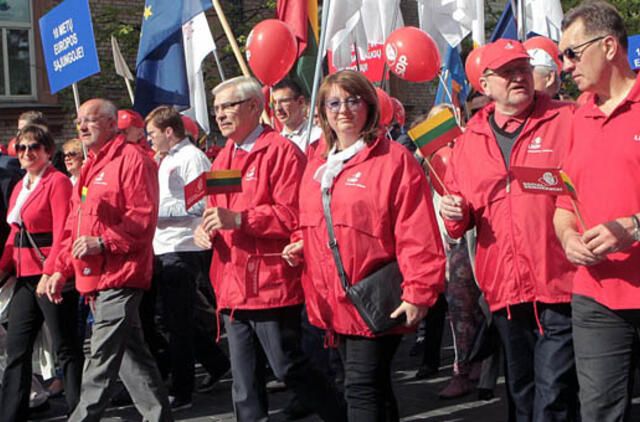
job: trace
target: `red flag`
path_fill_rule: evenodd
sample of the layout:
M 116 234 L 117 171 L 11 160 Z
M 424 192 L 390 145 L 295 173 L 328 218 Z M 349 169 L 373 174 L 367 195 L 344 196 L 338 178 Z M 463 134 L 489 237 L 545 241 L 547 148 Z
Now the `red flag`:
M 575 189 L 572 193 L 564 182 L 560 169 L 554 168 L 544 168 L 522 167 L 515 166 L 510 168 L 512 174 L 518 181 L 524 191 L 532 193 L 540 193 L 552 195 L 569 195 L 574 197 Z
M 277 0 L 276 9 L 276 17 L 291 26 L 298 41 L 298 48 L 297 57 L 300 57 L 307 45 L 308 39 L 308 0 Z
M 206 172 L 204 172 L 195 179 L 184 186 L 184 190 L 185 206 L 187 210 L 188 210 L 199 201 L 206 196 L 207 191 L 206 180 Z

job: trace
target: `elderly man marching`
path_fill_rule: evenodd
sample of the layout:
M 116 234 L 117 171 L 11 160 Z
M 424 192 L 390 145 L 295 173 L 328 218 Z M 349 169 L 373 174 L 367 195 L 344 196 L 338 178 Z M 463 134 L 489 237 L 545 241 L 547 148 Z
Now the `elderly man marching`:
M 482 109 L 470 120 L 464 133 L 456 143 L 445 181 L 451 194 L 442 198 L 441 211 L 448 232 L 454 238 L 458 238 L 475 225 L 477 232 L 476 278 L 491 310 L 505 350 L 509 388 L 515 404 L 517 421 L 575 421 L 577 416 L 577 395 L 571 327 L 570 290 L 575 267 L 564 258 L 560 243 L 556 239 L 552 223 L 555 206 L 553 197 L 525 192 L 510 177 L 510 166 L 543 167 L 557 167 L 567 151 L 570 123 L 574 107 L 550 99 L 547 95 L 534 91 L 532 69 L 529 56 L 520 42 L 501 39 L 485 47 L 481 63 L 482 71 L 480 82 L 484 91 L 493 101 Z
M 258 347 L 262 348 L 276 376 L 287 384 L 307 406 L 327 421 L 345 421 L 345 408 L 339 403 L 334 389 L 317 369 L 313 368 L 302 354 L 299 346 L 300 314 L 303 297 L 299 270 L 289 266 L 280 256 L 298 222 L 298 189 L 305 162 L 304 155 L 296 145 L 259 122 L 264 106 L 264 97 L 257 81 L 251 78 L 237 77 L 224 82 L 213 89 L 216 120 L 222 135 L 228 138 L 227 144 L 212 164 L 211 171 L 233 169 L 241 171 L 241 192 L 210 195 L 201 223 L 195 231 L 196 245 L 213 249 L 211 277 L 217 300 L 218 309 L 222 314 L 228 334 L 233 382 L 232 391 L 236 418 L 240 421 L 268 421 L 265 380 Z

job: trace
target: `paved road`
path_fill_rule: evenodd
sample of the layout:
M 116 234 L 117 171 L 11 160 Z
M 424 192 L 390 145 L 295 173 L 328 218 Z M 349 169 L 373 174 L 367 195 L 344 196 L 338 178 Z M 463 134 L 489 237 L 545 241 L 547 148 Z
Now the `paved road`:
M 500 376 L 495 398 L 488 401 L 478 401 L 475 392 L 455 400 L 442 400 L 437 397 L 438 391 L 444 387 L 450 378 L 453 358 L 450 333 L 446 332 L 443 343 L 442 356 L 443 366 L 435 377 L 425 380 L 416 380 L 414 376 L 419 363 L 419 358 L 409 356 L 409 351 L 415 336 L 405 336 L 394 362 L 395 391 L 399 404 L 402 421 L 459 422 L 464 421 L 498 422 L 506 420 L 506 405 L 504 397 L 504 380 Z M 224 377 L 216 386 L 213 391 L 203 394 L 195 394 L 192 408 L 174 413 L 176 421 L 204 422 L 209 421 L 234 421 L 230 392 L 231 382 L 230 377 Z M 269 393 L 271 422 L 282 422 L 288 419 L 281 413 L 292 395 L 289 391 Z M 141 421 L 140 416 L 132 406 L 120 408 L 112 408 L 107 411 L 103 420 L 107 422 L 124 421 Z M 61 415 L 64 407 L 62 399 L 50 400 L 51 408 L 34 416 L 34 420 L 60 421 L 65 419 Z M 631 420 L 640 420 L 640 398 L 635 397 Z M 300 420 L 304 422 L 317 422 L 319 418 L 312 416 Z M 197 376 L 202 377 L 200 369 Z

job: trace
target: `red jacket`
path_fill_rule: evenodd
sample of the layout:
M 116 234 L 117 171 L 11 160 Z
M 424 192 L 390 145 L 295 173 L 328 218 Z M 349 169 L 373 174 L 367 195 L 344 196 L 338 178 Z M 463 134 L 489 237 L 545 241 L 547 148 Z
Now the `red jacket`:
M 22 206 L 20 215 L 26 230 L 33 235 L 37 235 L 41 233 L 51 233 L 53 237 L 52 246 L 40 247 L 40 251 L 46 258 L 43 266 L 36 250 L 31 247 L 28 238 L 24 235 L 22 248 L 14 247 L 14 238 L 21 232 L 17 224 L 11 224 L 11 231 L 7 240 L 0 263 L 0 269 L 5 272 L 9 272 L 15 269 L 16 275 L 20 277 L 44 274 L 52 274 L 56 258 L 60 251 L 63 232 L 69 209 L 69 200 L 72 188 L 70 179 L 50 165 L 45 171 L 37 186 Z M 16 201 L 23 186 L 22 179 L 15 186 L 11 196 L 8 212 L 12 211 L 15 206 Z
M 265 125 L 264 130 L 257 140 L 249 154 L 232 166 L 235 144 L 230 140 L 213 162 L 211 170 L 240 169 L 242 173 L 242 192 L 210 195 L 207 202 L 209 207 L 223 207 L 242 214 L 242 224 L 239 230 L 218 230 L 213 239 L 213 256 L 210 275 L 217 300 L 218 309 L 265 309 L 299 304 L 303 302 L 303 294 L 300 282 L 300 269 L 290 267 L 280 256 L 260 256 L 266 254 L 280 254 L 289 241 L 289 237 L 298 224 L 298 192 L 300 179 L 305 165 L 304 155 L 296 145 Z M 252 288 L 251 275 L 257 278 L 257 289 Z
M 555 234 L 552 222 L 555 206 L 555 196 L 523 192 L 518 182 L 510 178 L 503 157 L 488 120 L 495 107 L 493 103 L 484 108 L 471 119 L 463 135 L 459 137 L 453 149 L 450 165 L 445 177 L 445 183 L 452 194 L 464 197 L 469 204 L 470 210 L 462 221 L 444 220 L 448 232 L 454 238 L 458 238 L 475 225 L 477 229 L 476 278 L 492 311 L 520 303 L 537 301 L 551 303 L 569 302 L 575 268 L 565 257 L 564 252 Z M 535 107 L 513 147 L 509 166 L 558 167 L 569 147 L 571 121 L 574 109 L 572 105 L 552 100 L 537 93 Z
M 79 234 L 102 237 L 105 247 L 101 276 L 96 285 L 85 285 L 76 281 L 76 287 L 80 293 L 85 294 L 101 290 L 126 287 L 148 289 L 151 281 L 153 252 L 152 241 L 157 222 L 159 191 L 156 165 L 138 146 L 126 142 L 124 135 L 118 135 L 103 146 L 96 156 L 92 154 L 85 164 L 73 191 L 71 209 L 66 227 L 67 235 L 63 243 L 64 247 L 56 263 L 56 271 L 60 271 L 68 279 L 74 272 L 71 259 L 71 246 Z M 81 197 L 83 187 L 87 188 L 84 203 Z
M 404 147 L 381 137 L 349 160 L 333 182 L 331 205 L 335 234 L 346 273 L 351 283 L 355 283 L 397 258 L 403 277 L 403 300 L 416 305 L 433 306 L 444 285 L 445 259 L 430 195 L 430 189 L 421 167 Z M 316 154 L 308 164 L 302 179 L 300 201 L 300 223 L 304 240 L 304 260 L 303 285 L 310 322 L 314 325 L 346 335 L 373 336 L 353 305 L 346 296 L 340 281 L 331 251 L 328 247 L 328 236 L 321 198 L 320 183 L 314 179 L 315 172 L 327 160 Z M 407 328 L 400 326 L 391 332 L 407 332 Z

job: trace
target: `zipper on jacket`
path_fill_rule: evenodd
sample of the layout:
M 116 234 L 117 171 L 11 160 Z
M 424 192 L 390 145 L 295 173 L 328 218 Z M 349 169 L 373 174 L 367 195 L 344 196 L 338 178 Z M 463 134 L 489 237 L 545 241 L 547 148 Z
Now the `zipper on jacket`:
M 510 194 L 511 190 L 510 183 L 510 177 L 511 176 L 507 175 L 506 180 L 506 193 L 509 194 Z

